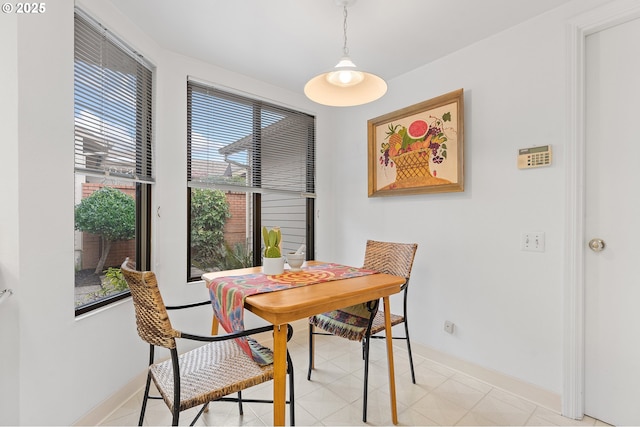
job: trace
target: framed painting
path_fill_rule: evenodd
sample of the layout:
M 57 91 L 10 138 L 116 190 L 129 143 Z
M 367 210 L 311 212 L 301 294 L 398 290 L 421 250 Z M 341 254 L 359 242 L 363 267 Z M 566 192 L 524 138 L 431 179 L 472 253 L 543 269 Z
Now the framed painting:
M 429 193 L 459 192 L 464 191 L 463 119 L 464 112 L 463 97 L 463 88 L 432 99 L 368 120 L 368 197 Z

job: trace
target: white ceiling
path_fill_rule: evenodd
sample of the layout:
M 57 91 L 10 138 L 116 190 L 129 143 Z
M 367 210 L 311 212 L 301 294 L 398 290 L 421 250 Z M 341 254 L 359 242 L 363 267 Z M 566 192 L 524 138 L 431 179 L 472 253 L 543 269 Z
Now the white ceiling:
M 333 67 L 342 55 L 343 39 L 343 9 L 330 0 L 110 0 L 117 8 L 162 47 L 299 93 L 308 79 Z M 570 1 L 566 0 L 360 0 L 348 9 L 348 45 L 350 56 L 359 68 L 374 73 L 387 80 L 398 76 Z

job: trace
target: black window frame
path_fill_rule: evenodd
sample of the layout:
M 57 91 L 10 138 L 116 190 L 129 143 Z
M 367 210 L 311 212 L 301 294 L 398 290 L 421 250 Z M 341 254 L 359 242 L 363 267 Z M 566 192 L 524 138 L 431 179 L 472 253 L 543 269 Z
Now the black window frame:
M 75 158 L 74 177 L 78 175 L 111 178 L 119 182 L 126 181 L 135 185 L 136 211 L 135 237 L 136 241 L 135 255 L 138 270 L 149 270 L 151 266 L 151 198 L 153 180 L 153 83 L 155 67 L 96 20 L 79 8 L 75 8 L 74 108 L 77 112 L 85 107 L 90 110 L 93 103 L 103 101 L 102 97 L 111 89 L 106 87 L 107 78 L 101 80 L 99 74 L 117 71 L 118 65 L 111 55 L 115 54 L 126 63 L 123 67 L 135 68 L 135 84 L 128 95 L 135 100 L 135 118 L 126 118 L 135 122 L 135 144 L 124 141 L 104 133 L 94 132 L 94 141 L 110 149 L 105 156 L 104 165 L 98 165 L 90 161 L 84 146 L 87 130 L 75 122 Z M 84 314 L 126 298 L 130 297 L 130 291 L 126 291 L 75 307 L 75 317 Z M 99 89 L 92 93 L 81 89 L 91 84 L 95 84 Z M 116 110 L 105 110 L 99 116 L 101 121 Z M 90 70 L 88 64 L 96 66 L 94 70 Z M 124 165 L 119 168 L 113 165 Z M 78 65 L 84 62 L 84 67 Z
M 192 188 L 205 188 L 244 192 L 250 195 L 247 208 L 252 214 L 251 219 L 253 266 L 261 265 L 263 195 L 282 194 L 305 199 L 304 229 L 306 252 L 307 259 L 313 259 L 315 255 L 315 149 L 315 117 L 311 115 L 256 98 L 217 88 L 212 85 L 189 79 L 187 83 L 187 155 L 188 159 L 187 172 L 187 281 L 201 281 L 201 276 L 192 275 L 191 246 L 191 200 Z M 294 183 L 287 181 L 286 186 L 280 187 L 263 183 L 262 156 L 260 148 L 251 150 L 252 159 L 249 161 L 251 170 L 250 176 L 245 185 L 217 181 L 212 183 L 198 182 L 192 170 L 192 118 L 195 113 L 192 110 L 192 95 L 194 90 L 252 106 L 252 132 L 241 139 L 250 139 L 253 147 L 259 146 L 269 137 L 261 135 L 268 132 L 262 122 L 265 112 L 278 111 L 308 121 L 304 137 L 297 140 L 304 153 L 304 164 L 297 164 L 306 171 L 299 173 L 304 179 Z

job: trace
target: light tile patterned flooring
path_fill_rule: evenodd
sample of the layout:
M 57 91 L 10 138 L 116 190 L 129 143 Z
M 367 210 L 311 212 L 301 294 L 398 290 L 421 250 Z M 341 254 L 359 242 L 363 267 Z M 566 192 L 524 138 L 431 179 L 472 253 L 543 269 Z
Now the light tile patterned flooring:
M 581 421 L 569 419 L 517 396 L 498 389 L 476 379 L 414 354 L 414 361 L 417 385 L 412 384 L 404 342 L 399 340 L 394 351 L 399 425 L 440 425 L 481 426 L 493 425 L 530 426 L 607 425 L 587 416 Z M 368 419 L 366 424 L 362 422 L 363 363 L 360 343 L 332 337 L 316 337 L 316 368 L 312 375 L 312 382 L 306 379 L 308 359 L 307 330 L 297 330 L 289 346 L 295 369 L 296 424 L 300 426 L 313 425 L 392 425 L 389 408 L 388 377 L 384 340 L 372 340 L 369 387 Z M 263 426 L 272 424 L 272 410 L 270 404 L 244 403 L 244 416 L 238 414 L 237 404 L 224 402 L 212 402 L 209 411 L 201 416 L 196 425 L 212 426 L 216 425 Z M 142 390 L 127 401 L 100 425 L 137 425 L 142 396 Z M 148 405 L 144 425 L 171 425 L 170 412 L 162 401 L 152 400 Z M 272 386 L 271 382 L 243 391 L 244 397 L 271 398 Z M 196 412 L 195 408 L 181 414 L 180 425 L 188 425 Z

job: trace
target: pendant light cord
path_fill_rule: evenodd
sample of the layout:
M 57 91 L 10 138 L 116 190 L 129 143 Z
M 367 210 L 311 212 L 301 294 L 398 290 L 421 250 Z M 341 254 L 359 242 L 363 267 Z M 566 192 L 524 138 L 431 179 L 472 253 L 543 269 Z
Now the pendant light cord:
M 348 56 L 348 52 L 349 52 L 347 45 L 347 17 L 348 13 L 347 11 L 347 7 L 346 4 L 343 8 L 344 24 L 343 22 L 344 39 L 343 52 L 344 56 Z

